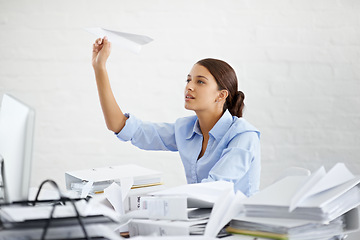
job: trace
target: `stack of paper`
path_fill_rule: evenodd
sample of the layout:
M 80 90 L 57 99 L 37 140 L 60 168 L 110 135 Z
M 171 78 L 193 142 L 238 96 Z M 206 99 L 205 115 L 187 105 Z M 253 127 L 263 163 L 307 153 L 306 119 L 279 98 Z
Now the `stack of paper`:
M 358 209 L 356 208 L 351 210 L 347 213 L 333 220 L 327 224 L 324 224 L 316 222 L 312 222 L 305 220 L 277 218 L 259 218 L 240 216 L 235 217 L 231 222 L 229 227 L 225 229 L 231 233 L 240 234 L 273 239 L 288 240 L 286 239 L 297 240 L 331 239 L 334 236 L 342 235 L 347 232 L 355 231 L 358 226 Z
M 219 222 L 208 218 L 214 215 L 215 206 L 219 206 L 218 203 L 223 202 L 229 194 L 234 195 L 233 190 L 233 184 L 229 182 L 220 182 L 213 182 L 184 185 L 152 193 L 151 196 L 142 197 L 140 203 L 140 210 L 129 213 L 128 217 L 133 218 L 129 224 L 129 228 L 130 236 L 136 236 L 140 235 L 145 236 L 151 235 L 162 236 L 193 235 L 203 235 L 208 228 L 208 223 L 212 224 L 212 228 L 216 231 L 213 235 L 216 236 L 221 229 L 217 227 Z
M 240 201 L 244 208 L 244 214 L 237 216 L 231 221 L 230 226 L 227 230 L 231 232 L 275 239 L 329 239 L 333 236 L 340 235 L 359 229 L 358 220 L 359 216 L 357 208 L 360 204 L 360 194 L 359 187 L 360 177 L 356 177 L 341 163 L 337 163 L 327 174 L 323 167 L 309 176 L 288 176 L 276 182 L 272 185 L 258 193 L 246 199 Z
M 337 164 L 326 174 L 322 167 L 310 176 L 289 176 L 279 181 L 251 197 L 242 201 L 246 212 L 246 216 L 253 217 L 264 217 L 287 218 L 302 219 L 327 223 L 356 207 L 360 204 L 360 194 L 359 187 L 360 177 L 353 176 L 347 169 L 344 164 Z

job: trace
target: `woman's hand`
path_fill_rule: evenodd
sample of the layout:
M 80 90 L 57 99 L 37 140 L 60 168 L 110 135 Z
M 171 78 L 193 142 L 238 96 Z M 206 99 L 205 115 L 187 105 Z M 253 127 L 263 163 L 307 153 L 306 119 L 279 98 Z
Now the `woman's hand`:
M 108 40 L 106 36 L 102 39 L 100 38 L 96 39 L 95 43 L 93 44 L 92 63 L 94 70 L 101 68 L 105 68 L 106 64 L 106 62 L 110 54 L 111 50 L 111 44 Z

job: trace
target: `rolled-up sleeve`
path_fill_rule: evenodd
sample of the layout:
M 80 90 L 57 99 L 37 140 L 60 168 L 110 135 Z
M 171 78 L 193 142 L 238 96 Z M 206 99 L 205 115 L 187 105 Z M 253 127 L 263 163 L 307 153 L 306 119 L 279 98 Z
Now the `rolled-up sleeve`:
M 134 116 L 130 116 L 130 114 L 129 113 L 125 113 L 127 114 L 123 114 L 128 118 L 126 121 L 125 125 L 122 130 L 118 133 L 116 135 L 118 138 L 119 139 L 123 141 L 130 141 L 133 137 L 135 133 L 138 129 L 141 124 L 141 120 L 138 119 Z
M 139 148 L 147 150 L 160 150 L 177 151 L 177 146 L 175 136 L 175 129 L 174 124 L 168 123 L 156 123 L 146 122 L 142 121 L 134 116 L 129 114 L 125 114 L 128 118 L 123 129 L 118 133 L 116 135 L 120 140 L 125 141 L 131 141 L 131 143 Z

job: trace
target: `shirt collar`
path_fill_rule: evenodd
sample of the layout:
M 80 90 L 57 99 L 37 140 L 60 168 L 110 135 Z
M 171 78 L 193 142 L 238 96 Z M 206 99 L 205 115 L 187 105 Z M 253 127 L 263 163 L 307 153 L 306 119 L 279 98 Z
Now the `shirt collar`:
M 210 131 L 209 134 L 210 134 L 218 141 L 223 137 L 232 124 L 233 122 L 233 118 L 229 111 L 227 109 L 222 116 L 217 122 L 214 126 Z M 223 130 L 226 129 L 225 131 Z
M 189 132 L 189 134 L 186 139 L 188 139 L 192 138 L 194 134 L 202 135 L 202 133 L 200 129 L 199 123 L 199 119 L 197 117 L 193 127 L 193 130 Z
M 233 120 L 232 116 L 228 110 L 226 110 L 222 116 L 217 122 L 214 126 L 210 131 L 209 134 L 210 134 L 217 140 L 221 139 L 224 135 L 226 131 L 223 130 L 225 129 L 229 129 L 233 121 Z M 186 139 L 190 139 L 194 134 L 202 135 L 201 128 L 200 130 L 199 122 L 198 118 L 197 118 L 193 127 L 193 129 L 189 134 Z

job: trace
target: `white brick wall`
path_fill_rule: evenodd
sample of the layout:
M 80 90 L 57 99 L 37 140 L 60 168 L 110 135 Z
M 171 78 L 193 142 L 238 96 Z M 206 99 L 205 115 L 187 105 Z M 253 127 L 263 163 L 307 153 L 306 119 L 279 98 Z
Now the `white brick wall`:
M 240 88 L 246 93 L 246 118 L 262 131 L 262 186 L 269 184 L 280 171 L 290 166 L 299 166 L 315 170 L 323 164 L 327 169 L 337 162 L 342 161 L 356 174 L 360 173 L 360 0 L 241 0 L 223 1 L 219 0 L 155 1 L 142 0 L 128 1 L 108 0 L 104 1 L 82 0 L 77 1 L 33 0 L 0 0 L 0 95 L 8 91 L 36 108 L 37 112 L 32 184 L 36 187 L 43 179 L 52 178 L 64 186 L 64 172 L 70 170 L 132 162 L 164 171 L 166 182 L 170 185 L 185 183 L 183 169 L 177 153 L 145 152 L 137 149 L 129 144 L 120 142 L 106 129 L 98 100 L 96 87 L 90 61 L 93 36 L 82 30 L 83 27 L 98 26 L 152 36 L 156 40 L 146 46 L 140 54 L 136 55 L 114 46 L 108 67 L 115 95 L 122 108 L 146 120 L 159 121 L 173 121 L 179 117 L 193 113 L 183 110 L 183 89 L 187 73 L 197 60 L 207 57 L 222 58 L 237 70 Z

